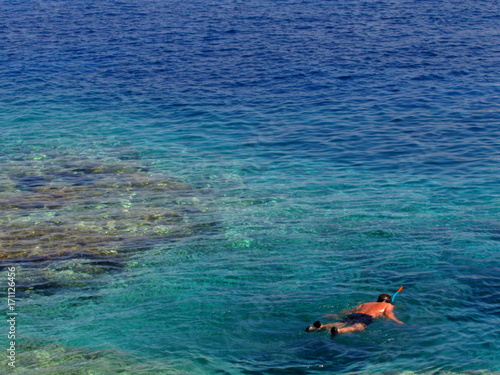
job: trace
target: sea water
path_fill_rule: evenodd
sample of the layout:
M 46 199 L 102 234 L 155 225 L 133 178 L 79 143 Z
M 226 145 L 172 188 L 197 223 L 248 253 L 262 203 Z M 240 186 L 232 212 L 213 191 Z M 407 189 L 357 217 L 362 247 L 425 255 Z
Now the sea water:
M 223 0 L 121 0 L 21 0 L 1 2 L 0 33 L 0 229 L 2 272 L 2 308 L 8 313 L 16 312 L 15 339 L 9 341 L 7 320 L 1 330 L 2 351 L 15 341 L 15 368 L 2 358 L 3 373 L 42 374 L 403 374 L 490 373 L 499 372 L 499 142 L 500 132 L 498 92 L 499 5 L 497 1 Z M 380 292 L 393 293 L 401 286 L 405 287 L 394 302 L 396 314 L 406 325 L 378 320 L 364 332 L 330 338 L 327 333 L 304 333 L 305 326 L 332 313 L 375 299 Z M 15 269 L 15 304 L 8 304 L 8 267 Z

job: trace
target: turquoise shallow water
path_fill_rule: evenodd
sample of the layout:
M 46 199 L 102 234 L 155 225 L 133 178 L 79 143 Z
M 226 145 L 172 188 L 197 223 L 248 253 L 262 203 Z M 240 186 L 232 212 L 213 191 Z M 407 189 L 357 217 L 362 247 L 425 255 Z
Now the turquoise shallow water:
M 18 2 L 4 5 L 0 99 L 1 225 L 2 266 L 17 267 L 17 373 L 246 374 L 303 374 L 494 373 L 498 370 L 499 255 L 498 144 L 499 135 L 497 33 L 498 5 L 493 2 L 358 2 L 256 1 L 246 2 L 127 2 Z M 405 326 L 379 320 L 364 332 L 331 339 L 325 334 L 307 334 L 302 330 L 315 319 L 375 298 L 381 292 L 394 293 L 400 285 L 406 286 L 396 301 L 396 313 Z M 0 343 L 7 348 L 6 333 Z

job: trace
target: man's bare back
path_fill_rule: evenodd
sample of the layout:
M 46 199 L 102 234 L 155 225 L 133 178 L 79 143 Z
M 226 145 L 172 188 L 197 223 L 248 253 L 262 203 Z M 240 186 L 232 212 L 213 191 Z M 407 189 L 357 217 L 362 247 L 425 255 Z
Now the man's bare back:
M 394 321 L 399 324 L 404 324 L 403 322 L 396 318 L 393 311 L 395 306 L 391 304 L 391 296 L 386 293 L 379 295 L 377 302 L 369 302 L 361 304 L 354 308 L 340 312 L 339 314 L 334 314 L 329 316 L 347 315 L 344 319 L 339 322 L 322 325 L 318 320 L 310 326 L 306 328 L 306 331 L 329 330 L 333 337 L 339 333 L 343 333 L 359 331 L 363 331 L 376 318 L 383 317 Z
M 388 319 L 392 320 L 400 324 L 405 324 L 397 319 L 393 313 L 394 307 L 391 303 L 383 302 L 367 302 L 369 303 L 364 303 L 360 305 L 353 309 L 355 313 L 360 313 L 369 315 L 375 318 L 384 317 Z

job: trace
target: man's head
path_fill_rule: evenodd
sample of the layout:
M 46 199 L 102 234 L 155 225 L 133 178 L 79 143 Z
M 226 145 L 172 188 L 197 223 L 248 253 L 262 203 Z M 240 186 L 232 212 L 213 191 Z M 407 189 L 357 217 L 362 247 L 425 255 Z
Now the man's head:
M 391 296 L 389 294 L 383 293 L 378 296 L 377 302 L 382 302 L 391 303 L 392 301 Z

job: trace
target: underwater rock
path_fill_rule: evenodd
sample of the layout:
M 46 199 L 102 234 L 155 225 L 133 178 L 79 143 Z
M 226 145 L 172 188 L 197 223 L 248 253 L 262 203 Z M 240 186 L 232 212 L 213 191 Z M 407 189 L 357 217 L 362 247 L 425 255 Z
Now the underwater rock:
M 35 292 L 40 294 L 51 295 L 58 292 L 61 288 L 76 287 L 81 287 L 91 285 L 96 282 L 98 276 L 113 270 L 121 270 L 123 265 L 120 259 L 111 258 L 93 258 L 86 257 L 80 258 L 60 259 L 56 261 L 33 262 L 29 262 L 18 264 L 16 268 L 18 298 L 26 297 Z
M 180 375 L 185 373 L 176 370 L 164 362 L 148 360 L 146 363 L 138 361 L 117 350 L 94 350 L 82 347 L 66 347 L 58 343 L 47 340 L 22 339 L 18 341 L 16 356 L 16 367 L 8 370 L 10 374 L 37 375 L 76 375 L 121 374 L 128 375 L 137 374 Z M 0 365 L 8 369 L 7 359 L 2 358 Z
M 15 262 L 21 264 L 33 262 L 61 261 L 71 259 L 94 259 L 104 264 L 104 260 L 109 259 L 118 262 L 132 252 L 148 248 L 159 243 L 187 237 L 206 231 L 213 231 L 216 224 L 205 219 L 207 209 L 202 200 L 203 195 L 186 184 L 158 172 L 153 173 L 136 162 L 88 160 L 76 160 L 71 157 L 52 159 L 45 157 L 43 163 L 39 160 L 11 165 L 0 174 L 0 180 L 9 182 L 0 197 L 0 265 Z M 59 271 L 43 277 L 53 280 L 60 276 L 64 284 L 68 284 L 68 272 Z M 87 274 L 95 274 L 96 270 L 91 268 L 80 275 L 85 279 Z

